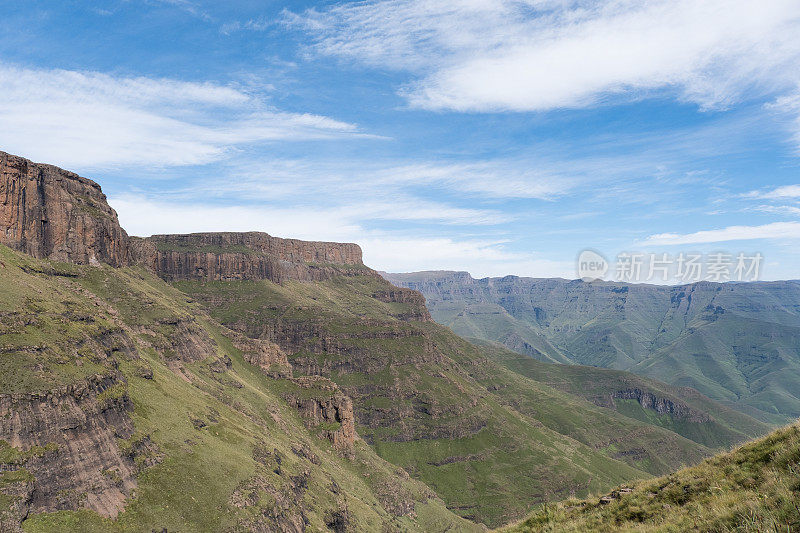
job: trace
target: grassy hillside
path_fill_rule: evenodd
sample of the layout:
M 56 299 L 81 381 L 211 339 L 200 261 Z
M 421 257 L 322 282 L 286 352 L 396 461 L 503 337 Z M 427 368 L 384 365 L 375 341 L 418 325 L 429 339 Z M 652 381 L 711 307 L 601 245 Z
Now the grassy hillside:
M 695 441 L 677 433 L 665 423 L 610 410 L 576 394 L 530 378 L 493 360 L 481 349 L 424 318 L 422 303 L 410 297 L 386 297 L 396 289 L 369 269 L 350 267 L 329 279 L 311 283 L 294 281 L 279 284 L 268 281 L 178 281 L 173 284 L 205 308 L 215 320 L 250 337 L 277 342 L 289 355 L 295 374 L 320 374 L 331 378 L 354 400 L 358 432 L 385 459 L 400 466 L 430 486 L 460 515 L 494 525 L 520 512 L 527 502 L 559 499 L 572 493 L 580 494 L 613 478 L 664 473 L 695 462 L 712 453 L 709 446 L 741 441 L 749 435 L 726 427 L 704 425 L 708 433 Z
M 245 361 L 232 341 L 233 335 L 180 293 L 145 270 L 131 268 L 85 267 L 35 260 L 0 246 L 0 370 L 0 408 L 13 403 L 0 425 L 6 440 L 0 441 L 0 530 L 13 532 L 20 518 L 25 531 L 156 531 L 321 530 L 468 530 L 480 528 L 455 516 L 429 488 L 378 457 L 365 442 L 357 439 L 348 457 L 336 451 L 326 436 L 333 428 L 310 425 L 286 400 L 287 396 L 324 394 L 286 379 L 271 378 Z M 109 495 L 121 497 L 115 520 L 90 510 Z M 114 384 L 96 395 L 79 387 L 94 375 L 107 375 Z M 64 487 L 49 497 L 48 482 Z M 16 423 L 30 412 L 34 418 L 20 427 Z M 114 418 L 116 430 L 108 431 L 106 420 Z M 73 436 L 54 442 L 62 431 Z
M 800 424 L 796 423 L 730 452 L 713 457 L 694 467 L 681 470 L 671 475 L 626 486 L 601 499 L 575 500 L 542 507 L 522 522 L 503 529 L 507 533 L 539 532 L 676 531 L 776 531 L 800 531 Z
M 647 476 L 644 472 L 615 460 L 595 447 L 558 432 L 508 406 L 471 375 L 485 360 L 478 350 L 435 323 L 405 318 L 419 315 L 418 304 L 386 301 L 375 297 L 393 288 L 370 270 L 350 271 L 345 274 L 317 283 L 289 281 L 282 286 L 269 281 L 175 282 L 175 286 L 206 307 L 216 320 L 247 335 L 277 342 L 288 354 L 296 374 L 322 374 L 334 380 L 354 400 L 358 433 L 385 459 L 400 466 L 435 490 L 457 514 L 490 524 L 498 524 L 524 511 L 525 502 L 544 501 L 586 492 L 620 479 Z M 698 459 L 703 451 L 692 450 Z M 454 341 L 460 349 L 450 346 Z
M 326 265 L 331 275 L 319 281 L 183 281 L 167 284 L 145 269 L 78 266 L 37 260 L 2 248 L 3 305 L 0 397 L 28 403 L 27 411 L 38 411 L 37 398 L 47 397 L 64 412 L 80 407 L 77 417 L 112 419 L 116 425 L 90 421 L 79 423 L 82 438 L 63 441 L 37 426 L 35 416 L 22 442 L 3 442 L 0 457 L 9 470 L 0 489 L 6 525 L 31 511 L 23 523 L 25 530 L 209 530 L 323 528 L 346 530 L 400 529 L 429 531 L 478 527 L 459 517 L 495 526 L 520 517 L 537 503 L 603 491 L 619 483 L 663 473 L 710 455 L 709 443 L 679 435 L 672 426 L 599 405 L 589 397 L 514 367 L 497 354 L 507 351 L 477 347 L 430 320 L 418 295 L 399 291 L 366 267 Z M 341 421 L 309 419 L 297 409 L 307 398 L 329 406 L 334 385 L 297 380 L 308 375 L 327 376 L 353 400 L 357 439 L 345 454 L 341 449 Z M 32 488 L 57 470 L 45 464 L 69 466 L 47 498 Z M 106 376 L 110 382 L 95 393 L 73 393 L 94 376 Z M 262 348 L 269 364 L 253 367 L 252 345 Z M 94 461 L 69 442 L 103 449 Z M 51 425 L 72 427 L 55 408 Z
M 769 425 L 714 401 L 692 389 L 674 387 L 658 381 L 621 371 L 576 365 L 557 365 L 544 363 L 495 345 L 480 343 L 487 355 L 503 366 L 536 381 L 587 400 L 599 406 L 614 410 L 624 416 L 667 429 L 710 448 L 728 448 L 735 444 L 763 435 L 771 429 Z M 642 404 L 631 392 L 648 394 L 661 404 L 662 412 Z
M 691 387 L 714 399 L 768 423 L 781 424 L 800 415 L 800 282 L 702 283 L 676 287 L 513 277 L 474 279 L 464 272 L 424 272 L 408 274 L 386 274 L 395 283 L 424 292 L 433 318 L 464 336 L 499 343 L 513 350 L 546 361 L 564 362 L 626 370 L 681 387 Z

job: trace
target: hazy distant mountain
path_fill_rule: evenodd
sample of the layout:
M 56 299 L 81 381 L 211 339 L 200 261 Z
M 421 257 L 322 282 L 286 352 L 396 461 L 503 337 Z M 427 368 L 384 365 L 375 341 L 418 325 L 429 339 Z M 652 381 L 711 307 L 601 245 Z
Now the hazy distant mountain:
M 723 284 L 704 282 L 681 286 L 664 286 L 514 277 L 474 279 L 467 273 L 442 271 L 384 275 L 395 284 L 423 292 L 433 318 L 462 336 L 500 343 L 511 349 L 541 360 L 620 369 L 655 378 L 674 385 L 692 387 L 743 412 L 777 424 L 800 416 L 800 281 L 790 281 Z

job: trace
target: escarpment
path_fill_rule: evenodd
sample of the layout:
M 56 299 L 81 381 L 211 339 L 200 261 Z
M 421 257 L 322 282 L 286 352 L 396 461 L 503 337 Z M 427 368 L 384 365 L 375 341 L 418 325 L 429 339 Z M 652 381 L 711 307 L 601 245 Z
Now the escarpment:
M 277 238 L 261 232 L 241 233 L 200 233 L 180 235 L 155 235 L 135 244 L 137 251 L 133 254 L 139 262 L 147 266 L 167 281 L 193 280 L 202 281 L 252 281 L 265 279 L 278 283 L 288 280 L 321 281 L 338 275 L 367 269 L 361 263 L 361 251 L 357 244 L 303 241 Z
M 134 459 L 121 453 L 117 440 L 130 438 L 134 430 L 129 414 L 133 407 L 121 374 L 94 375 L 80 382 L 42 392 L 0 395 L 0 447 L 3 453 L 0 471 L 12 473 L 17 485 L 12 493 L 18 498 L 15 508 L 17 517 L 7 517 L 5 525 L 11 529 L 30 513 L 86 508 L 108 517 L 115 517 L 124 505 L 125 499 L 136 486 Z
M 200 233 L 184 235 L 160 235 L 144 238 L 130 238 L 120 225 L 116 213 L 109 205 L 99 185 L 91 180 L 51 165 L 35 163 L 24 158 L 0 152 L 0 243 L 35 257 L 77 264 L 105 263 L 117 267 L 139 264 L 147 267 L 167 281 L 191 280 L 212 281 L 255 280 L 265 279 L 280 283 L 286 280 L 319 281 L 347 272 L 348 268 L 363 269 L 361 248 L 351 243 L 316 242 L 277 238 L 261 232 L 231 233 Z
M 214 233 L 199 233 L 175 235 L 156 235 L 150 238 L 157 246 L 174 247 L 178 250 L 189 251 L 201 251 L 205 248 L 222 250 L 231 249 L 239 250 L 249 254 L 261 254 L 272 257 L 279 261 L 294 263 L 306 263 L 359 265 L 363 262 L 359 245 L 349 243 L 319 242 L 277 238 L 261 232 L 216 232 Z
M 80 264 L 103 262 L 115 266 L 128 264 L 128 236 L 119 224 L 116 212 L 108 205 L 98 183 L 53 166 L 35 163 L 20 157 L 0 152 L 0 243 L 38 258 L 45 258 Z

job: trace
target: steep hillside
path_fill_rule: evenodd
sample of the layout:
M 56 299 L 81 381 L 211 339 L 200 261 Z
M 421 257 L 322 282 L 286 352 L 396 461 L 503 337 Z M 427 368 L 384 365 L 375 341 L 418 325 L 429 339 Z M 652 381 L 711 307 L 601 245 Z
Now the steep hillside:
M 173 285 L 208 310 L 214 319 L 247 338 L 274 343 L 285 353 L 295 375 L 322 375 L 335 381 L 354 402 L 357 432 L 383 457 L 431 486 L 459 514 L 489 524 L 498 524 L 524 511 L 525 502 L 552 500 L 569 493 L 584 493 L 611 480 L 646 475 L 612 458 L 599 449 L 600 437 L 590 443 L 564 435 L 512 408 L 473 376 L 489 363 L 477 349 L 431 321 L 420 294 L 394 287 L 363 265 L 327 265 L 314 266 L 328 269 L 329 279 L 310 281 L 291 279 L 278 284 L 270 280 L 203 281 L 195 280 L 173 281 Z M 692 443 L 684 443 L 688 457 L 698 460 L 705 451 Z M 552 390 L 554 410 L 571 400 Z M 158 272 L 165 279 L 175 279 L 174 273 Z M 162 246 L 175 238 L 158 237 Z M 199 234 L 198 241 L 204 242 L 209 237 Z M 505 372 L 499 365 L 492 372 Z
M 286 355 L 296 375 L 323 375 L 335 381 L 354 402 L 357 430 L 383 458 L 398 464 L 436 490 L 453 510 L 492 525 L 519 511 L 525 501 L 554 499 L 571 492 L 586 492 L 587 472 L 596 471 L 592 483 L 603 483 L 602 476 L 627 475 L 619 466 L 606 470 L 609 457 L 651 474 L 662 474 L 711 454 L 710 446 L 726 446 L 766 432 L 769 427 L 740 414 L 733 418 L 744 427 L 732 429 L 705 413 L 688 409 L 661 417 L 655 404 L 643 406 L 641 417 L 611 410 L 593 400 L 530 378 L 504 365 L 492 350 L 478 348 L 432 322 L 419 293 L 392 286 L 373 271 L 359 264 L 336 265 L 313 263 L 314 275 L 305 272 L 297 279 L 244 279 L 232 270 L 208 280 L 193 272 L 182 281 L 184 267 L 158 266 L 157 273 L 207 309 L 213 318 L 246 337 L 276 343 Z M 259 262 L 269 255 L 256 245 L 244 245 L 240 234 L 198 234 L 147 238 L 163 253 L 197 254 L 183 259 L 181 264 L 221 264 L 233 253 L 255 256 Z
M 581 501 L 575 500 L 543 507 L 521 523 L 502 529 L 508 533 L 538 532 L 677 531 L 800 531 L 800 424 L 796 423 L 730 452 L 712 458 L 695 467 L 685 469 L 664 477 L 624 486 L 603 497 Z
M 466 530 L 479 527 L 463 518 L 495 526 L 517 518 L 537 503 L 606 490 L 614 485 L 697 462 L 711 453 L 707 445 L 510 369 L 492 350 L 479 348 L 432 321 L 419 292 L 393 286 L 364 264 L 357 245 L 279 239 L 263 233 L 211 233 L 129 238 L 95 183 L 65 171 L 3 154 L 1 159 L 0 252 L 0 473 L 0 506 L 4 529 L 48 530 L 250 530 L 263 531 Z
M 434 319 L 464 336 L 500 343 L 513 350 L 546 361 L 565 362 L 625 370 L 682 387 L 692 387 L 710 397 L 769 423 L 783 423 L 800 415 L 800 281 L 718 284 L 705 282 L 682 286 L 663 286 L 508 277 L 477 280 L 462 272 L 426 272 L 409 274 L 386 274 L 393 283 L 423 292 Z
M 352 405 L 331 382 L 302 381 L 283 378 L 280 363 L 265 370 L 249 361 L 268 360 L 272 347 L 249 342 L 217 325 L 186 298 L 144 269 L 80 266 L 39 261 L 4 248 L 0 246 L 0 272 L 3 307 L 0 400 L 0 504 L 4 531 L 23 520 L 26 531 L 75 530 L 87 531 L 218 530 L 252 529 L 290 531 L 332 528 L 362 530 L 388 526 L 423 530 L 470 526 L 449 513 L 431 490 L 382 460 L 354 433 Z
M 670 430 L 712 449 L 725 448 L 765 434 L 771 429 L 769 425 L 712 400 L 692 388 L 680 388 L 627 372 L 576 365 L 563 365 L 543 363 L 528 356 L 519 354 L 496 345 L 482 344 L 484 353 L 503 366 L 536 381 L 587 400 L 598 406 L 614 410 L 622 415 Z
M 0 247 L 0 531 L 57 531 L 332 531 L 482 529 L 449 512 L 435 493 L 402 470 L 380 459 L 355 431 L 352 401 L 333 383 L 321 377 L 294 379 L 286 357 L 275 344 L 248 339 L 223 327 L 145 267 L 135 266 L 133 256 L 146 257 L 149 247 L 130 242 L 96 184 L 68 172 L 3 154 L 0 159 L 1 241 L 31 255 Z M 317 246 L 285 242 L 285 250 Z

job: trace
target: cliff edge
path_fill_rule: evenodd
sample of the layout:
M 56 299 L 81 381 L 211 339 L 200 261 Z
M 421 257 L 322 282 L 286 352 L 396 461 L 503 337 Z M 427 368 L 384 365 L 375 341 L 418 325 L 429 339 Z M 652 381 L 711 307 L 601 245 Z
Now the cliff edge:
M 0 152 L 0 243 L 38 258 L 44 258 L 80 264 L 103 262 L 115 266 L 122 266 L 128 263 L 128 235 L 119 224 L 116 212 L 109 206 L 99 185 L 93 181 L 51 165 L 34 163 L 24 158 Z
M 183 235 L 157 235 L 145 238 L 131 238 L 120 225 L 116 212 L 110 207 L 99 185 L 91 180 L 51 165 L 37 163 L 0 151 L 0 243 L 38 258 L 78 264 L 106 263 L 116 267 L 138 264 L 146 266 L 167 281 L 186 280 L 219 281 L 267 279 L 279 283 L 288 279 L 318 281 L 346 271 L 348 267 L 363 268 L 361 247 L 352 243 L 319 242 L 277 238 L 262 232 L 242 232 L 198 233 Z

